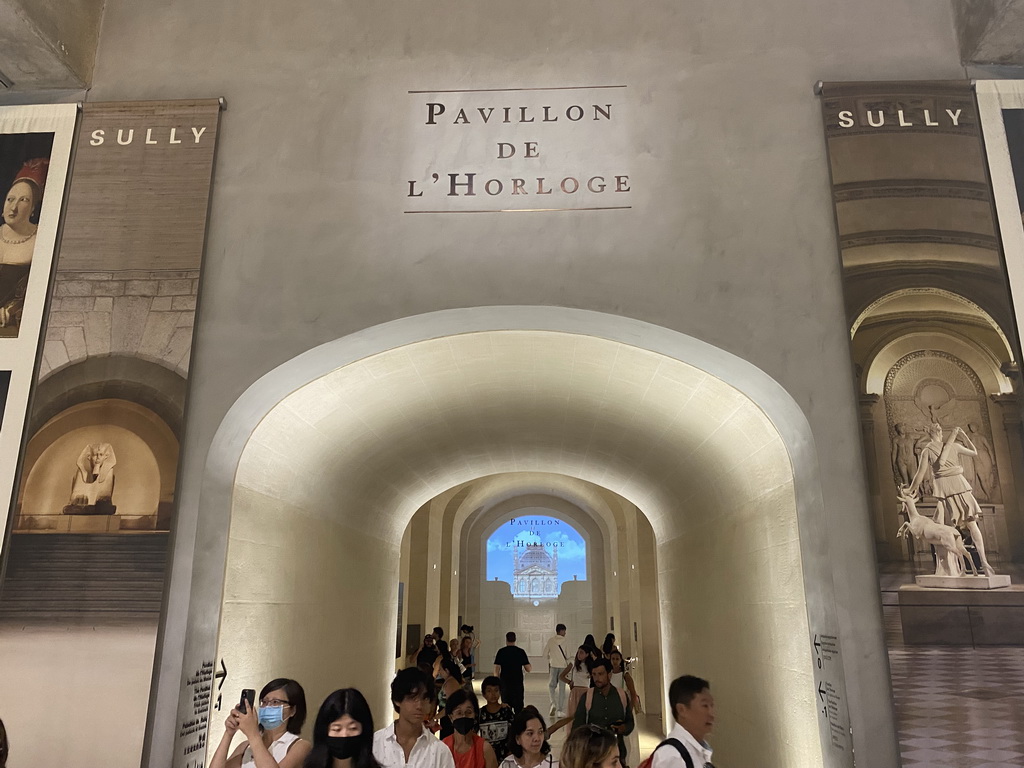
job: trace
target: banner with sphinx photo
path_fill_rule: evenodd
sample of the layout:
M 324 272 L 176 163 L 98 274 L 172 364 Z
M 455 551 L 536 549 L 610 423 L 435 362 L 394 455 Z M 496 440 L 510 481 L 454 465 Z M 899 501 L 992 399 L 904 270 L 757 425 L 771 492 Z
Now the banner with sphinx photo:
M 982 620 L 966 606 L 943 607 L 945 620 L 930 612 L 919 578 L 975 567 L 980 574 L 1015 574 L 1015 555 L 1024 551 L 1024 511 L 1020 504 L 1024 464 L 1019 395 L 1019 333 L 1003 251 L 974 87 L 966 82 L 827 83 L 821 91 L 852 356 L 855 368 L 873 528 L 891 642 L 911 644 L 1016 644 L 1024 641 L 993 613 Z M 943 555 L 915 533 L 916 520 L 930 520 L 954 528 L 967 553 L 942 563 Z M 1019 230 L 1020 209 L 1013 209 Z
M 30 415 L 9 540 L 7 573 L 0 592 L 0 618 L 38 614 L 75 617 L 95 613 L 158 616 L 161 608 L 163 571 L 173 510 L 193 333 L 220 108 L 219 100 L 89 104 L 83 106 L 61 240 Z M 47 579 L 32 579 L 33 568 L 47 561 Z

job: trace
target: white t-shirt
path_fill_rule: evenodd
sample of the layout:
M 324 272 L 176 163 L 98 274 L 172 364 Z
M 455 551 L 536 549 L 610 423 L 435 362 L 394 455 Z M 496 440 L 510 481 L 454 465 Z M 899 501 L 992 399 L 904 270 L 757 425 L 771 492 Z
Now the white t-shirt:
M 705 743 L 700 743 L 682 726 L 677 723 L 668 735 L 668 738 L 674 738 L 681 742 L 693 761 L 694 768 L 701 768 L 711 761 L 712 749 Z M 685 768 L 685 763 L 678 751 L 672 745 L 667 745 L 654 752 L 651 768 Z
M 286 731 L 282 736 L 269 745 L 268 750 L 273 758 L 279 763 L 284 759 L 292 744 L 299 739 L 298 735 Z M 243 768 L 256 765 L 251 746 L 247 746 L 244 752 L 241 764 Z
M 449 768 L 455 768 L 454 760 L 450 749 L 425 728 L 411 750 L 408 762 L 406 762 L 404 750 L 397 740 L 395 733 L 395 723 L 392 724 L 374 733 L 372 753 L 383 768 Z
M 570 677 L 573 687 L 582 687 L 587 688 L 590 684 L 590 673 L 587 667 L 586 663 L 581 663 L 580 668 L 576 669 L 575 663 L 573 663 L 570 672 Z
M 569 660 L 564 652 L 564 645 L 565 637 L 556 634 L 548 640 L 544 652 L 550 667 L 564 669 Z
M 536 768 L 559 768 L 559 762 L 553 758 L 551 754 L 549 753 Z M 519 764 L 516 758 L 512 755 L 508 755 L 499 765 L 499 768 L 522 768 Z

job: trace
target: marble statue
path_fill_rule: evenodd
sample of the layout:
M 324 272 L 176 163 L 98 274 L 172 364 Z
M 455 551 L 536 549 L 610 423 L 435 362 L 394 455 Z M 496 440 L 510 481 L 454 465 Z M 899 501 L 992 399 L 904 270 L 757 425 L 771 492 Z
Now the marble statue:
M 939 523 L 918 513 L 916 505 L 916 494 L 910 492 L 906 485 L 899 485 L 897 498 L 902 504 L 902 509 L 908 518 L 898 531 L 897 536 L 902 539 L 908 532 L 915 538 L 933 546 L 936 551 L 936 568 L 935 575 L 941 577 L 960 577 L 965 575 L 965 561 L 967 570 L 977 576 L 973 561 L 963 542 L 962 535 L 954 526 Z
M 116 508 L 112 503 L 114 484 L 116 457 L 112 446 L 108 443 L 98 443 L 85 446 L 77 462 L 77 469 L 72 482 L 70 505 L 64 506 L 63 513 L 70 515 L 110 515 L 116 513 Z
M 892 441 L 891 451 L 893 472 L 898 482 L 904 485 L 909 485 L 912 479 L 917 466 L 917 457 L 915 451 L 915 438 L 909 434 L 906 423 L 897 423 L 894 428 L 896 434 Z
M 981 433 L 978 423 L 968 423 L 967 429 L 971 440 L 976 447 L 977 453 L 973 460 L 972 486 L 977 497 L 986 500 L 994 500 L 996 487 L 995 456 L 993 448 L 987 437 Z
M 921 448 L 917 470 L 904 496 L 915 497 L 927 475 L 931 472 L 932 494 L 937 502 L 935 523 L 942 525 L 947 524 L 968 532 L 979 556 L 984 573 L 989 577 L 996 573 L 987 560 L 984 541 L 978 521 L 982 513 L 970 484 L 964 476 L 964 470 L 959 457 L 964 455 L 973 457 L 979 455 L 975 445 L 959 427 L 954 427 L 946 439 L 942 439 L 942 425 L 933 422 L 928 428 L 928 441 Z M 962 437 L 965 444 L 957 443 L 957 437 Z

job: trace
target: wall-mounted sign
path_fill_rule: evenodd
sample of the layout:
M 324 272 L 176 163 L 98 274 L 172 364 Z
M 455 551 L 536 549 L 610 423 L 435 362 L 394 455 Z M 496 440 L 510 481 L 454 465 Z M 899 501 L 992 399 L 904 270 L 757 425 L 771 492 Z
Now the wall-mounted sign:
M 410 91 L 407 114 L 410 154 L 403 191 L 403 212 L 413 214 L 629 210 L 635 181 L 631 179 L 626 141 L 629 114 L 628 91 L 625 85 L 423 91 Z

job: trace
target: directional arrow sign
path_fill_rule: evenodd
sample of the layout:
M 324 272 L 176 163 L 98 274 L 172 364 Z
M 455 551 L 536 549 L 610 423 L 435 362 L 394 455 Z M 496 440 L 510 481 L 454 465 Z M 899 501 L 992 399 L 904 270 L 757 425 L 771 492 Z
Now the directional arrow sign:
M 819 695 L 824 703 L 826 696 L 826 692 L 823 686 L 823 682 L 819 682 L 818 691 Z
M 219 679 L 217 690 L 220 691 L 225 681 L 227 676 L 227 672 L 225 664 L 223 658 L 220 660 L 221 670 L 214 674 L 215 679 Z

